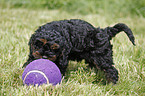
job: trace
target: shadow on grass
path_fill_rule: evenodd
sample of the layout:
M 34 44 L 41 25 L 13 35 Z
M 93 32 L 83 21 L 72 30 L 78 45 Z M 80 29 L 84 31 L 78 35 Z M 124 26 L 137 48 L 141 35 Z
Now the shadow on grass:
M 23 84 L 22 77 L 23 69 L 22 68 L 19 68 L 15 69 L 15 70 L 12 74 L 13 78 L 11 84 L 12 82 L 12 86 L 17 88 L 18 86 L 22 86 Z
M 80 83 L 81 84 L 86 83 L 93 84 L 102 85 L 106 85 L 107 83 L 105 76 L 105 73 L 100 70 L 97 69 L 92 67 L 92 68 L 87 65 L 89 64 L 87 64 L 83 61 L 80 62 L 72 61 L 69 63 L 69 67 L 67 69 L 66 73 L 64 77 L 64 82 L 67 82 L 71 80 L 71 81 Z

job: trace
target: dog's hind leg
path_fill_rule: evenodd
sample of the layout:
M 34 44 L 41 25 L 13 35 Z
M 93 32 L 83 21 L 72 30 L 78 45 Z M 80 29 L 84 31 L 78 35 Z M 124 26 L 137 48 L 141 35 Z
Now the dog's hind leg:
M 95 51 L 92 51 L 88 53 L 86 53 L 86 57 L 88 57 L 84 59 L 86 59 L 86 63 L 87 62 L 92 66 L 93 63 L 93 67 L 94 65 L 96 68 L 101 70 L 105 72 L 106 78 L 108 83 L 112 82 L 112 83 L 116 84 L 118 80 L 118 70 L 113 66 L 112 51 L 110 49 L 106 49 L 104 53 L 105 54 L 99 54 Z

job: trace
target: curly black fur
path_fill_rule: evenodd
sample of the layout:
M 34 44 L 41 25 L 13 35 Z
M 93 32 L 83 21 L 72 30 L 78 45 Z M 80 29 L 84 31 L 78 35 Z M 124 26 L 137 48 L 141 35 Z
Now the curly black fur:
M 75 60 L 79 61 L 83 59 L 91 66 L 93 66 L 105 72 L 107 81 L 110 82 L 116 83 L 118 80 L 118 73 L 117 69 L 112 65 L 114 65 L 112 55 L 112 46 L 110 42 L 111 39 L 118 33 L 122 31 L 124 31 L 127 35 L 132 43 L 135 45 L 134 41 L 134 37 L 132 33 L 132 32 L 128 26 L 122 23 L 119 23 L 112 27 L 107 27 L 103 29 L 93 27 L 92 25 L 85 21 L 76 19 L 73 19 L 69 20 L 64 20 L 51 22 L 39 27 L 31 37 L 29 42 L 30 50 L 29 58 L 25 64 L 24 63 L 23 67 L 27 66 L 30 62 L 36 59 L 42 58 L 51 60 L 52 61 L 57 64 L 57 65 L 60 69 L 62 74 L 64 74 L 68 65 L 68 60 Z

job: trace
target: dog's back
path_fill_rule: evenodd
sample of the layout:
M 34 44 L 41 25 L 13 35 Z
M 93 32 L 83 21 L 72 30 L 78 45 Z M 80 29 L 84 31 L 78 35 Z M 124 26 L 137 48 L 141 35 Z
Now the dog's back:
M 46 33 L 49 29 L 51 33 L 52 31 L 52 30 L 60 34 L 66 41 L 70 43 L 69 46 L 72 47 L 72 50 L 78 52 L 80 52 L 96 48 L 107 42 L 108 42 L 113 38 L 111 37 L 116 37 L 114 36 L 122 31 L 124 31 L 127 35 L 133 44 L 135 45 L 134 41 L 134 37 L 132 33 L 132 32 L 128 26 L 122 23 L 119 23 L 112 27 L 107 27 L 104 29 L 96 28 L 94 27 L 89 23 L 83 20 L 77 19 L 72 19 L 70 20 L 65 20 L 55 21 L 51 22 L 39 27 L 37 31 L 36 29 L 36 32 L 46 31 Z

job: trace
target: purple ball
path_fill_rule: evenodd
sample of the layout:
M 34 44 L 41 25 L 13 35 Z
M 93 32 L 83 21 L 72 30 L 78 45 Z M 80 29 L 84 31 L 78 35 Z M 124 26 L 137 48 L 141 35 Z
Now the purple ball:
M 36 86 L 34 85 L 38 84 L 38 86 L 43 84 L 47 84 L 51 83 L 51 84 L 55 85 L 61 82 L 61 73 L 59 69 L 56 65 L 56 64 L 51 61 L 44 59 L 40 59 L 32 61 L 29 65 L 28 64 L 24 70 L 23 74 L 22 75 L 23 84 L 32 85 Z

